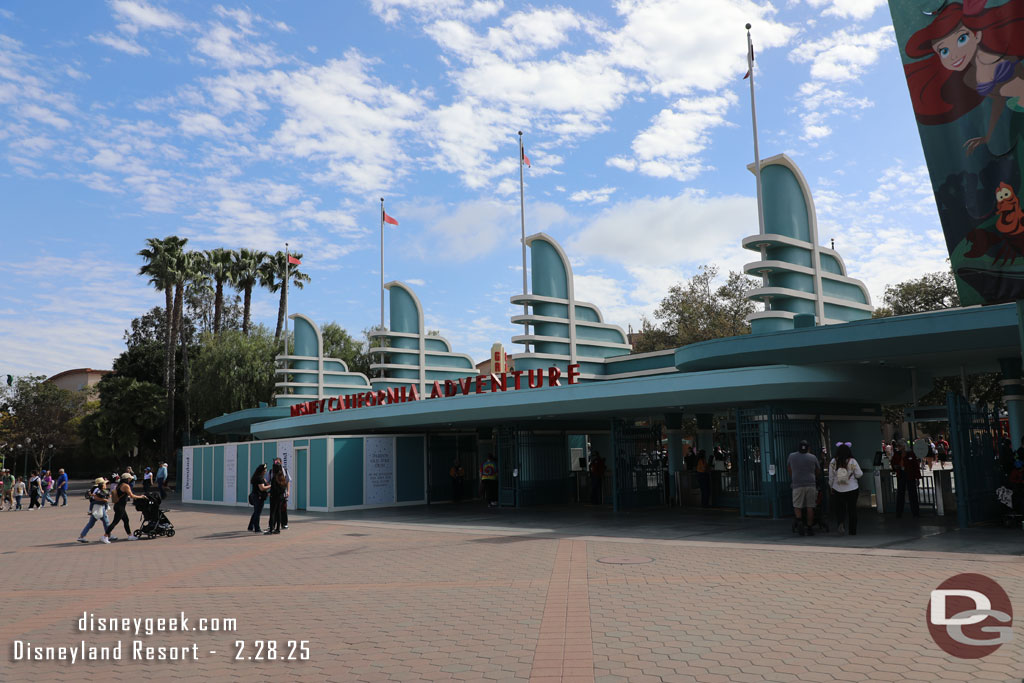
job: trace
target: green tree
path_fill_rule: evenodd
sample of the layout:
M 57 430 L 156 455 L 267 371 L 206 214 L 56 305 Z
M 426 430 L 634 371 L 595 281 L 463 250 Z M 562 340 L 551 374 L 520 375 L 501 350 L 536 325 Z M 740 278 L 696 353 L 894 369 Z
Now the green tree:
M 234 255 L 232 251 L 221 248 L 206 251 L 206 260 L 207 272 L 215 284 L 213 330 L 213 334 L 219 333 L 222 325 L 224 305 L 224 284 L 234 285 Z
M 279 306 L 275 339 L 280 339 L 283 329 L 286 310 L 286 296 L 285 277 L 289 280 L 288 287 L 303 288 L 305 283 L 310 281 L 310 276 L 300 271 L 298 265 L 289 264 L 285 252 L 279 251 L 267 257 L 260 270 L 260 284 L 271 292 L 279 294 Z M 301 261 L 302 253 L 295 252 L 290 255 Z
M 90 457 L 93 471 L 99 471 L 100 465 L 111 465 L 119 469 L 126 459 L 131 459 L 137 453 L 140 458 L 150 458 L 158 455 L 154 446 L 165 417 L 165 402 L 163 389 L 157 384 L 137 380 L 133 378 L 112 374 L 104 377 L 98 385 L 99 407 L 81 420 L 78 429 L 83 441 L 84 450 Z
M 324 348 L 324 356 L 334 358 L 338 358 L 344 361 L 351 372 L 360 372 L 369 377 L 371 359 L 367 351 L 368 347 L 365 336 L 363 341 L 357 340 L 335 322 L 331 322 L 322 326 L 321 330 Z
M 905 281 L 894 285 L 888 285 L 883 296 L 883 306 L 876 309 L 872 316 L 876 318 L 925 312 L 960 307 L 960 302 L 955 281 L 951 271 L 928 273 L 919 278 Z
M 256 407 L 261 402 L 269 402 L 274 392 L 275 376 L 275 358 L 279 349 L 272 335 L 261 325 L 257 325 L 248 333 L 232 330 L 222 330 L 219 335 L 206 334 L 202 336 L 192 368 L 192 381 L 193 395 L 192 408 L 197 424 L 217 416 L 242 409 Z
M 145 261 L 138 274 L 145 276 L 154 287 L 164 292 L 165 298 L 165 321 L 164 380 L 167 410 L 166 421 L 162 439 L 163 455 L 169 458 L 174 450 L 174 412 L 176 317 L 181 302 L 175 300 L 176 287 L 182 280 L 182 257 L 187 239 L 171 236 L 163 239 L 151 238 L 146 240 L 147 246 L 138 253 Z
M 637 342 L 637 350 L 651 351 L 678 347 L 705 340 L 747 334 L 751 330 L 744 319 L 754 311 L 754 303 L 745 298 L 744 293 L 757 285 L 756 281 L 739 273 L 730 272 L 725 283 L 715 288 L 714 283 L 719 269 L 713 265 L 703 265 L 687 283 L 674 284 L 653 314 L 660 323 L 657 327 L 644 318 Z
M 243 293 L 243 319 L 242 330 L 245 335 L 249 334 L 252 290 L 260 283 L 261 267 L 268 257 L 267 252 L 242 248 L 234 253 L 233 272 L 234 285 Z
M 12 386 L 4 391 L 3 410 L 10 417 L 3 422 L 5 432 L 1 437 L 7 444 L 21 444 L 19 457 L 31 457 L 37 470 L 42 468 L 47 458 L 55 450 L 62 450 L 73 447 L 78 444 L 78 435 L 72 427 L 74 420 L 84 412 L 87 393 L 62 389 L 42 376 L 22 376 L 15 379 Z

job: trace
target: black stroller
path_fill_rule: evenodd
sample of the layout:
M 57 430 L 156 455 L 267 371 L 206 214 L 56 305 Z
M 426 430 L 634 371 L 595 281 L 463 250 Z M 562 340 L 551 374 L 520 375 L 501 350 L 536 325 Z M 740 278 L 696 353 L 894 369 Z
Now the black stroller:
M 133 532 L 134 536 L 152 538 L 156 536 L 163 536 L 172 537 L 175 533 L 174 526 L 161 510 L 161 498 L 158 492 L 150 492 L 143 497 L 134 501 L 134 508 L 141 513 L 143 523 L 141 527 Z

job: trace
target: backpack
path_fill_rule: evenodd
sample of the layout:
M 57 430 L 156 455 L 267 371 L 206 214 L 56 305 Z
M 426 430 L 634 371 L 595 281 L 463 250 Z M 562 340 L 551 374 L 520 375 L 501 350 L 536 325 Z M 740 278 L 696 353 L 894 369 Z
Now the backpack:
M 850 477 L 850 471 L 845 467 L 837 467 L 835 471 L 835 483 L 838 485 L 845 485 L 849 483 Z

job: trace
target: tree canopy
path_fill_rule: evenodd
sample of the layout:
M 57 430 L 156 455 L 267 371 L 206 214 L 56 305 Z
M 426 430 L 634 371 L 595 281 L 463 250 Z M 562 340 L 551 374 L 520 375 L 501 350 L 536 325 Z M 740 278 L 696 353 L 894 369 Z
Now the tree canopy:
M 636 343 L 636 352 L 645 352 L 673 348 L 710 339 L 747 334 L 751 329 L 744 319 L 755 310 L 755 304 L 744 297 L 745 292 L 757 285 L 756 281 L 737 272 L 730 272 L 725 283 L 716 287 L 714 283 L 719 271 L 715 265 L 703 265 L 689 281 L 673 285 L 654 313 L 658 325 L 644 318 Z
M 875 318 L 910 314 L 959 307 L 960 302 L 954 277 L 950 271 L 927 273 L 919 278 L 887 286 L 883 296 L 883 306 L 877 308 L 873 314 Z

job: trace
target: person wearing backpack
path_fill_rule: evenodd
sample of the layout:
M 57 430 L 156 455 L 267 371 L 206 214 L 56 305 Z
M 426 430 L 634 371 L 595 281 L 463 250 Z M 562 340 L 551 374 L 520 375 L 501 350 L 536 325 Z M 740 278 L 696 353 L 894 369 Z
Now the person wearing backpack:
M 858 462 L 853 456 L 850 442 L 838 442 L 836 446 L 835 454 L 829 465 L 828 477 L 829 485 L 832 490 L 835 503 L 837 530 L 840 534 L 856 535 L 857 529 L 857 501 L 859 494 L 859 479 L 863 476 L 863 472 Z

